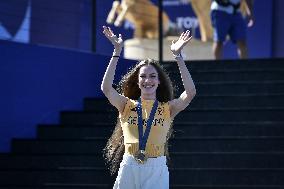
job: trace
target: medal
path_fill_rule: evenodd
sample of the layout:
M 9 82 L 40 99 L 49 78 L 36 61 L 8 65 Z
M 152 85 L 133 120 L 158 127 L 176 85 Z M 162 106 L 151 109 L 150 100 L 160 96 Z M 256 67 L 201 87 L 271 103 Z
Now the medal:
M 143 124 L 142 111 L 142 107 L 141 98 L 139 98 L 138 101 L 137 109 L 138 121 L 138 125 L 139 143 L 139 149 L 134 155 L 134 157 L 137 162 L 141 164 L 143 164 L 147 161 L 148 157 L 146 154 L 145 150 L 147 141 L 149 136 L 152 124 L 158 106 L 158 102 L 156 99 L 154 103 L 148 119 L 146 123 L 146 127 L 144 135 L 143 134 Z
M 143 164 L 147 161 L 148 157 L 145 151 L 143 150 L 138 150 L 135 154 L 134 156 L 136 161 L 141 164 Z

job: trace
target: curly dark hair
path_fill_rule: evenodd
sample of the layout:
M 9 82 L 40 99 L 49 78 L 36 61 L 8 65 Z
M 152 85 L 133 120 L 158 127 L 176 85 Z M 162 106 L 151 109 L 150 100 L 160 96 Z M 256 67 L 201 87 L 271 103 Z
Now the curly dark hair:
M 127 74 L 123 76 L 122 80 L 119 82 L 118 91 L 121 94 L 131 99 L 136 100 L 141 96 L 141 92 L 138 83 L 138 76 L 140 68 L 144 66 L 151 65 L 156 69 L 160 83 L 157 89 L 156 93 L 156 97 L 159 102 L 163 102 L 165 103 L 173 99 L 174 95 L 173 85 L 168 75 L 159 62 L 152 59 L 147 59 L 142 61 L 138 62 Z M 124 141 L 122 130 L 119 118 L 118 119 L 115 128 L 112 135 L 109 139 L 104 150 L 104 156 L 109 166 L 110 171 L 112 175 L 116 173 L 119 167 L 119 165 L 122 160 L 123 155 L 125 150 Z M 165 155 L 169 158 L 168 151 L 168 141 L 173 131 L 171 127 L 167 137 L 167 141 L 165 145 Z

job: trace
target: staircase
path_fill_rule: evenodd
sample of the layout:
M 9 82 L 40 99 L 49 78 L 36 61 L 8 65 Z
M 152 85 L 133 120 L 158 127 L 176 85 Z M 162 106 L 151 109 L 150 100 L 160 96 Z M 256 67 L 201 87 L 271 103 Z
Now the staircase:
M 196 84 L 197 95 L 189 107 L 177 116 L 174 123 L 175 136 L 170 142 L 170 158 L 169 165 L 171 189 L 273 189 L 284 188 L 284 59 L 264 59 L 266 60 L 226 61 L 212 62 L 208 61 L 192 62 L 187 65 Z M 53 189 L 66 189 L 111 188 L 115 178 L 110 176 L 104 164 L 101 151 L 112 131 L 117 115 L 116 111 L 108 103 L 105 99 L 85 98 L 83 111 L 67 111 L 61 112 L 59 125 L 39 125 L 37 139 L 13 139 L 12 144 L 12 153 L 0 154 L 0 189 L 32 189 L 36 188 Z M 181 86 L 181 80 L 175 63 L 168 63 L 164 65 L 177 85 Z M 180 86 L 176 93 L 180 94 L 183 89 Z

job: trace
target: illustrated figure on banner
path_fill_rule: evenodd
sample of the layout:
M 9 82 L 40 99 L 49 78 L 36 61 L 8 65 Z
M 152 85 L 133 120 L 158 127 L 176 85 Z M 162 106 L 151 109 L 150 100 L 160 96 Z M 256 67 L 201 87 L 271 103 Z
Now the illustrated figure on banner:
M 159 20 L 158 22 L 159 14 L 159 10 L 157 6 L 153 4 L 150 0 L 120 0 L 122 1 L 115 0 L 113 3 L 112 8 L 109 13 L 107 19 L 107 24 L 113 24 L 118 27 L 121 26 L 123 21 L 127 20 L 133 24 L 134 24 L 135 29 L 133 38 L 140 38 L 157 39 L 159 35 Z M 170 21 L 168 16 L 164 11 L 162 15 L 163 21 L 163 33 L 166 34 L 170 29 Z
M 107 24 L 113 24 L 119 28 L 124 20 L 127 20 L 133 24 L 134 24 L 135 29 L 133 38 L 146 38 L 151 39 L 158 38 L 159 31 L 158 24 L 158 17 L 159 11 L 158 7 L 149 0 L 120 0 L 122 1 L 115 0 L 109 13 L 107 19 Z M 213 30 L 211 25 L 210 16 L 210 6 L 211 0 L 191 0 L 191 4 L 194 11 L 198 18 L 199 24 L 200 25 L 201 39 L 203 41 L 208 41 L 212 40 L 212 36 Z M 164 35 L 174 34 L 176 35 L 181 33 L 181 29 L 177 28 L 177 26 L 171 22 L 166 12 L 163 12 L 163 31 Z

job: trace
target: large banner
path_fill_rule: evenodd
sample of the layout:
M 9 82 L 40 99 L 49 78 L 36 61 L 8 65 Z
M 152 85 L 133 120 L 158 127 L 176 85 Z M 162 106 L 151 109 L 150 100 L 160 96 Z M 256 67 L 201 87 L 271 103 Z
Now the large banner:
M 52 46 L 77 49 L 81 50 L 92 51 L 92 41 L 95 41 L 96 53 L 110 55 L 112 51 L 112 46 L 105 39 L 101 32 L 103 25 L 107 25 L 106 21 L 109 11 L 111 10 L 113 1 L 109 0 L 49 0 L 0 0 L 0 39 L 27 43 L 42 44 Z M 272 54 L 272 27 L 277 27 L 272 25 L 273 21 L 272 17 L 273 1 L 262 0 L 258 0 L 254 2 L 255 24 L 253 27 L 248 29 L 248 45 L 250 58 L 269 58 Z M 183 29 L 183 30 L 190 29 L 195 39 L 200 40 L 200 24 L 191 6 L 191 0 L 163 0 L 163 9 L 168 16 L 171 24 Z M 122 33 L 125 39 L 132 39 L 134 26 L 129 20 L 124 20 L 122 26 L 118 27 L 110 25 L 116 33 Z M 235 45 L 228 41 L 225 45 L 225 58 L 236 58 L 237 56 Z M 141 14 L 141 18 L 146 17 L 153 20 L 153 16 L 147 17 L 151 13 L 144 10 L 142 5 L 140 10 L 135 14 Z M 151 0 L 156 5 L 158 5 L 158 0 Z M 96 3 L 96 10 L 92 10 L 94 3 Z M 93 19 L 95 19 L 96 26 L 92 26 Z M 96 17 L 92 18 L 92 11 Z
M 262 0 L 254 1 L 254 7 L 255 23 L 252 28 L 248 28 L 247 39 L 248 46 L 249 52 L 249 58 L 267 58 L 271 57 L 272 45 L 272 19 L 273 1 Z M 183 28 L 184 30 L 191 29 L 195 38 L 200 40 L 200 35 L 199 24 L 198 20 L 192 8 L 189 0 L 163 0 L 163 8 L 166 13 L 169 17 L 171 22 L 179 27 Z M 96 47 L 98 53 L 106 54 L 110 55 L 112 51 L 112 47 L 104 38 L 101 33 L 101 29 L 103 25 L 106 25 L 107 16 L 112 7 L 112 1 L 97 1 L 97 29 L 96 33 L 97 49 Z M 110 25 L 116 33 L 120 33 L 124 35 L 124 39 L 129 39 L 133 37 L 133 31 L 134 27 L 129 21 L 125 20 L 125 21 L 121 27 L 117 27 Z M 236 45 L 229 41 L 225 43 L 224 53 L 224 57 L 229 59 L 233 58 L 237 58 Z M 152 0 L 152 2 L 158 5 L 158 0 Z

